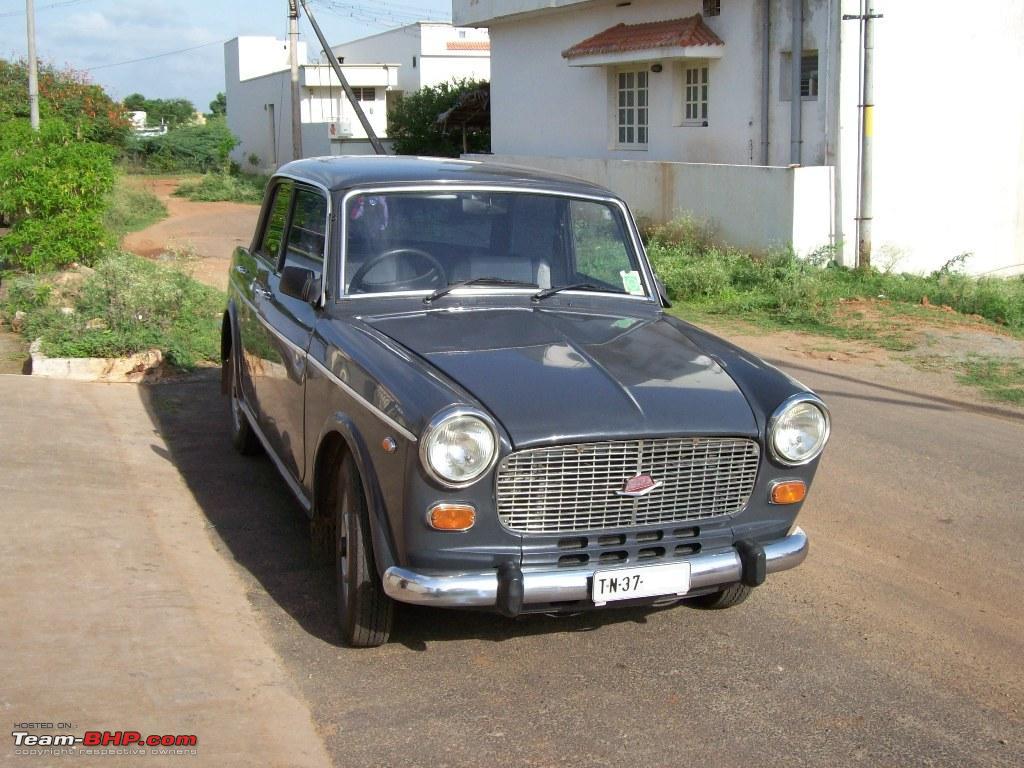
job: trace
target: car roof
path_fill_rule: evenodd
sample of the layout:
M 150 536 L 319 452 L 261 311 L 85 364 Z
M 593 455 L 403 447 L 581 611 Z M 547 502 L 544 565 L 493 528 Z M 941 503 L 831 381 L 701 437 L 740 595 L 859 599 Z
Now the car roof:
M 307 180 L 330 190 L 347 190 L 355 187 L 430 184 L 494 185 L 533 188 L 575 194 L 617 197 L 607 189 L 580 179 L 523 167 L 460 159 L 387 155 L 383 156 L 332 156 L 301 159 L 283 165 L 276 174 Z

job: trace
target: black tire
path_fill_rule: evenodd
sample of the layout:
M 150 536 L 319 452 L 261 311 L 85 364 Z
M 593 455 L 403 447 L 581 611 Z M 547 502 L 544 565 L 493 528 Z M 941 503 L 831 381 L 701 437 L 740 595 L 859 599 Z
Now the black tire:
M 351 456 L 347 454 L 340 465 L 335 508 L 335 565 L 337 600 L 337 616 L 343 643 L 351 647 L 375 647 L 388 642 L 393 620 L 394 603 L 385 593 L 374 563 L 366 499 L 360 475 Z
M 229 401 L 230 417 L 230 432 L 232 445 L 241 454 L 247 456 L 254 456 L 262 452 L 262 445 L 241 406 L 241 397 L 239 379 L 233 350 L 222 364 L 228 368 L 224 373 L 230 377 Z
M 732 607 L 744 602 L 752 594 L 753 588 L 741 583 L 737 583 L 721 591 L 693 598 L 687 601 L 691 605 L 698 608 L 712 610 L 719 610 Z

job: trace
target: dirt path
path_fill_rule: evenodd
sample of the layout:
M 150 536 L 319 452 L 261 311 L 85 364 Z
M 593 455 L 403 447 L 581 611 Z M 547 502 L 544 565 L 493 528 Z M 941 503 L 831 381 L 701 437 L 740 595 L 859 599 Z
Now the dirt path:
M 256 225 L 259 209 L 259 205 L 228 202 L 194 202 L 171 195 L 182 180 L 175 178 L 154 177 L 145 180 L 145 184 L 168 208 L 167 218 L 143 230 L 126 235 L 121 242 L 124 248 L 141 256 L 154 257 L 170 251 L 182 251 L 197 256 L 190 271 L 197 280 L 224 290 L 227 284 L 227 271 L 233 249 L 237 246 L 249 243 Z

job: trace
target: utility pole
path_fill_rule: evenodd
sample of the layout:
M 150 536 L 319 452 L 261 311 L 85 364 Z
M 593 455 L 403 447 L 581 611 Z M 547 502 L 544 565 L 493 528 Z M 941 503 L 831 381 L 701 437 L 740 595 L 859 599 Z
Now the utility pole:
M 292 142 L 292 159 L 296 160 L 302 158 L 301 115 L 301 92 L 299 80 L 298 47 L 299 28 L 298 23 L 298 7 L 297 0 L 289 0 L 289 54 L 291 74 L 291 120 Z
M 368 120 L 359 102 L 356 98 L 350 86 L 334 53 L 323 34 L 314 16 L 311 12 L 305 0 L 300 0 L 310 22 L 328 60 L 339 79 L 342 87 L 358 118 L 374 150 L 377 155 L 385 155 L 386 151 Z
M 872 0 L 864 0 L 863 13 L 854 15 L 843 15 L 843 20 L 859 20 L 862 26 L 861 101 L 859 107 L 861 111 L 860 130 L 860 169 L 858 207 L 856 219 L 858 224 L 857 266 L 864 269 L 871 267 L 872 239 L 872 191 L 873 113 L 873 20 L 884 16 L 874 13 Z
M 38 91 L 38 64 L 36 51 L 35 32 L 34 0 L 26 0 L 27 39 L 28 59 L 28 65 L 30 120 L 32 129 L 38 131 L 40 126 Z

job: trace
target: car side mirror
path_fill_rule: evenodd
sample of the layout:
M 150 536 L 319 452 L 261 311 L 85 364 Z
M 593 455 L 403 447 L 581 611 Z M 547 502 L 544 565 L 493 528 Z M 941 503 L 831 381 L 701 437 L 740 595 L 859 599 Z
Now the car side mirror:
M 659 278 L 655 276 L 655 284 L 663 307 L 668 308 L 672 306 L 672 304 L 669 298 L 667 290 L 663 282 Z
M 319 301 L 321 294 L 321 282 L 311 270 L 295 266 L 285 266 L 281 273 L 279 285 L 281 293 L 309 303 L 315 303 Z

